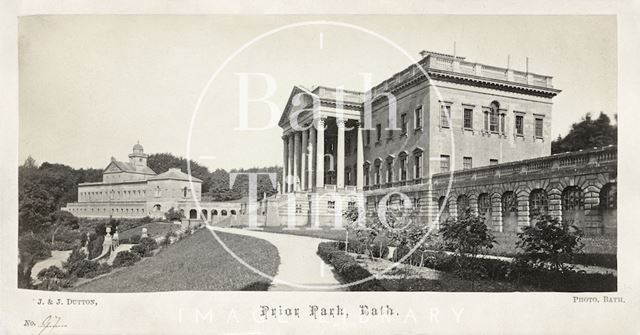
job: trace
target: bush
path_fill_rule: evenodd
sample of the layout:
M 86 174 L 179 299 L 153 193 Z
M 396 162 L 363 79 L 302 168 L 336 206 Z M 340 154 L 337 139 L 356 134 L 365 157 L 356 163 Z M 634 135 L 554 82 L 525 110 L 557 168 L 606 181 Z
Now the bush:
M 139 256 L 144 257 L 148 257 L 153 255 L 152 251 L 158 248 L 158 244 L 157 243 L 154 239 L 147 237 L 141 239 L 139 244 L 136 245 L 131 248 L 131 251 L 138 254 Z
M 104 235 L 91 234 L 89 242 L 88 244 L 89 258 L 90 259 L 94 259 L 99 256 L 102 252 L 104 240 Z
M 372 278 L 364 282 L 356 285 L 349 286 L 349 289 L 353 291 L 384 291 L 384 288 L 377 279 L 373 278 L 371 273 L 358 264 L 356 260 L 352 257 L 340 250 L 339 245 L 340 242 L 321 242 L 318 246 L 318 254 L 324 261 L 333 266 L 335 270 L 346 283 L 350 283 L 367 278 Z M 344 243 L 342 247 L 344 251 Z
M 113 267 L 120 267 L 133 265 L 141 259 L 140 255 L 137 253 L 129 251 L 120 251 L 116 256 L 113 262 Z
M 517 243 L 517 247 L 523 251 L 516 255 L 516 261 L 528 266 L 536 269 L 540 268 L 560 272 L 564 272 L 572 269 L 575 255 L 584 247 L 580 240 L 582 235 L 579 229 L 575 226 L 569 225 L 555 218 L 546 215 L 537 217 L 535 225 L 522 228 L 522 232 L 518 234 L 519 241 Z
M 146 216 L 144 217 L 140 219 L 139 218 L 139 223 L 140 225 L 153 222 L 153 219 L 150 217 L 148 216 Z
M 71 280 L 68 279 L 66 273 L 62 270 L 56 266 L 50 266 L 50 267 L 43 269 L 37 274 L 37 278 L 43 282 L 38 285 L 38 289 L 49 290 L 58 290 L 64 287 L 69 287 L 71 284 Z
M 140 243 L 141 237 L 141 235 L 137 234 L 135 234 L 130 237 L 129 242 L 132 244 L 136 244 Z
M 185 217 L 183 211 L 176 210 L 172 207 L 165 213 L 165 217 L 167 221 L 179 221 L 183 219 Z
M 30 235 L 25 235 L 19 238 L 18 244 L 19 248 L 19 254 L 20 258 L 26 261 L 30 260 L 34 263 L 41 260 L 51 257 L 51 250 L 50 245 L 32 235 L 28 234 Z
M 111 266 L 105 263 L 99 263 L 99 264 L 98 268 L 91 272 L 87 272 L 85 275 L 86 278 L 93 278 L 103 274 L 109 273 L 111 270 Z

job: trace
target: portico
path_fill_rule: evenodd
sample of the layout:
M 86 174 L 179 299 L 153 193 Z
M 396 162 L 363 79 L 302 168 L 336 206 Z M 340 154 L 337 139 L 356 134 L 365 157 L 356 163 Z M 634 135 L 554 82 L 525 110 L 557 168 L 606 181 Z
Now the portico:
M 283 128 L 283 193 L 300 192 L 322 192 L 326 191 L 345 192 L 363 191 L 363 171 L 364 157 L 362 131 L 360 125 L 360 105 L 362 97 L 359 92 L 341 91 L 319 87 L 311 91 L 295 86 L 279 125 Z M 342 99 L 338 98 L 343 93 Z

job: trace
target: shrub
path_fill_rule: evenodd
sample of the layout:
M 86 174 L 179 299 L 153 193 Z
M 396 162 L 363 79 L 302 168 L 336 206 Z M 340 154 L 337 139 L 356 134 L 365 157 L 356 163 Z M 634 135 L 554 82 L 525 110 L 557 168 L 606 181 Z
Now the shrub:
M 89 255 L 89 259 L 94 259 L 99 256 L 102 252 L 104 239 L 104 235 L 99 235 L 93 234 L 90 236 L 90 240 L 88 246 Z
M 340 242 L 321 242 L 318 246 L 318 254 L 324 261 L 333 266 L 335 270 L 346 283 L 350 283 L 367 278 L 372 278 L 364 282 L 356 285 L 349 286 L 349 289 L 353 291 L 384 291 L 384 288 L 377 279 L 373 278 L 371 273 L 358 264 L 356 260 L 352 257 L 340 250 L 339 245 Z
M 113 263 L 113 267 L 119 267 L 128 266 L 132 265 L 140 260 L 141 258 L 139 254 L 134 252 L 128 251 L 120 251 L 116 256 L 114 259 Z
M 153 219 L 151 217 L 147 216 L 144 217 L 140 219 L 139 220 L 140 225 L 143 224 L 149 223 L 153 222 Z
M 129 242 L 132 244 L 136 244 L 140 243 L 141 237 L 141 235 L 137 234 L 135 234 L 130 237 Z
M 167 221 L 179 221 L 183 219 L 184 217 L 184 213 L 181 211 L 176 210 L 172 207 L 165 213 L 165 217 Z
M 131 248 L 131 251 L 137 253 L 139 256 L 144 257 L 148 257 L 153 255 L 152 251 L 158 248 L 158 244 L 157 243 L 154 239 L 147 237 L 141 239 L 139 244 L 136 245 Z
M 29 234 L 30 235 L 25 235 L 19 238 L 18 244 L 19 246 L 19 254 L 21 259 L 28 260 L 35 262 L 51 257 L 51 249 L 49 245 L 43 241 L 37 238 L 33 235 Z
M 108 273 L 111 271 L 111 266 L 105 263 L 99 263 L 99 264 L 98 268 L 91 272 L 87 272 L 85 275 L 86 278 L 93 278 L 100 275 Z
M 170 245 L 171 243 L 171 239 L 175 237 L 177 235 L 172 231 L 168 231 L 165 235 L 165 236 L 161 243 L 164 246 Z
M 516 255 L 516 261 L 528 266 L 536 269 L 541 268 L 559 272 L 563 272 L 572 269 L 575 255 L 584 247 L 580 240 L 582 235 L 580 231 L 576 226 L 570 225 L 550 216 L 538 216 L 535 225 L 522 228 L 522 232 L 517 234 L 519 239 L 516 245 L 523 251 Z
M 56 266 L 50 266 L 50 267 L 43 269 L 37 274 L 37 278 L 43 282 L 38 286 L 39 289 L 50 290 L 59 290 L 60 288 L 69 286 L 70 284 L 65 272 Z

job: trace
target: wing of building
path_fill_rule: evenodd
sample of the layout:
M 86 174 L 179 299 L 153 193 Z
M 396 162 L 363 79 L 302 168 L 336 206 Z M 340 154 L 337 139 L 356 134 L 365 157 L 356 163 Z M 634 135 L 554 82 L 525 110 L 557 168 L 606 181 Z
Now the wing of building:
M 217 202 L 203 201 L 201 192 L 202 180 L 187 174 L 176 168 L 172 168 L 163 173 L 158 174 L 148 167 L 147 162 L 148 155 L 144 153 L 143 146 L 137 143 L 130 154 L 128 162 L 119 161 L 112 157 L 110 162 L 104 169 L 102 182 L 82 183 L 78 185 L 78 201 L 69 204 L 63 209 L 79 217 L 90 217 L 139 218 L 148 216 L 154 218 L 163 218 L 165 213 L 171 208 L 178 211 L 182 211 L 187 218 L 194 219 L 214 220 L 227 216 L 243 214 L 245 210 L 245 201 Z
M 294 220 L 296 225 L 316 224 L 321 225 L 332 224 L 344 208 L 357 206 L 366 208 L 367 215 L 375 215 L 381 205 L 411 206 L 425 223 L 436 225 L 448 216 L 455 216 L 467 209 L 485 216 L 497 231 L 516 231 L 518 227 L 530 224 L 534 214 L 544 212 L 576 219 L 587 231 L 598 233 L 615 230 L 615 206 L 610 199 L 615 199 L 617 149 L 612 147 L 551 157 L 551 129 L 553 98 L 562 91 L 553 87 L 551 76 L 466 61 L 464 57 L 424 51 L 420 60 L 365 92 L 339 90 L 326 87 L 305 88 L 299 85 L 293 88 L 279 123 L 283 131 L 283 185 L 279 215 L 282 222 Z

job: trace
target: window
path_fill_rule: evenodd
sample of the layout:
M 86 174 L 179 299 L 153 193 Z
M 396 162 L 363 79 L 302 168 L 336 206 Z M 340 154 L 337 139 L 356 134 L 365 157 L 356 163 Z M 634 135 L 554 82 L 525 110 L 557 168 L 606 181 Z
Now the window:
M 381 134 L 382 136 L 381 132 L 382 130 L 381 128 L 381 124 L 377 124 L 376 127 L 376 141 L 379 142 L 381 141 Z
M 414 178 L 417 179 L 421 178 L 422 174 L 422 152 L 418 152 L 414 154 Z
M 517 203 L 517 199 L 513 191 L 506 191 L 502 196 L 501 200 L 502 214 L 504 215 L 508 213 L 517 213 L 518 205 Z
M 543 119 L 541 118 L 536 118 L 535 121 L 535 136 L 538 138 L 543 138 Z
M 422 106 L 418 106 L 414 111 L 414 115 L 415 129 L 421 129 L 422 127 Z
M 368 129 L 366 132 L 366 144 L 369 145 L 370 145 L 371 138 L 370 136 L 370 132 Z
M 363 169 L 365 181 L 364 185 L 365 184 L 366 186 L 370 185 L 370 178 L 369 174 L 370 172 L 370 168 L 369 163 L 368 163 L 364 165 Z
M 449 122 L 451 113 L 451 106 L 449 105 L 441 105 L 441 123 L 440 121 L 441 126 L 446 128 L 450 127 L 450 123 Z
M 376 160 L 374 174 L 375 172 L 374 178 L 374 182 L 379 185 L 381 182 L 381 164 L 380 160 Z
M 498 160 L 499 159 L 490 159 L 490 165 L 497 165 L 499 163 Z
M 489 131 L 489 112 L 490 111 L 486 110 L 484 112 L 484 129 L 485 131 Z
M 538 215 L 546 215 L 548 211 L 548 198 L 547 194 L 544 190 L 540 189 L 535 189 L 530 193 L 529 202 L 529 207 L 530 217 L 534 217 Z
M 443 172 L 449 172 L 450 168 L 450 156 L 448 155 L 441 155 L 440 158 L 440 171 Z
M 523 116 L 521 115 L 516 115 L 515 118 L 515 123 L 516 135 L 524 135 L 523 126 Z
M 600 192 L 599 197 L 600 204 L 599 205 L 601 209 L 617 209 L 617 188 L 616 184 L 612 183 L 608 183 L 603 186 Z
M 470 206 L 470 202 L 468 197 L 465 195 L 460 195 L 457 199 L 457 214 L 459 218 L 465 216 L 469 210 Z
M 473 127 L 473 122 L 472 118 L 473 110 L 472 108 L 464 108 L 463 113 L 463 127 L 466 129 L 472 129 Z
M 392 183 L 393 179 L 393 162 L 392 160 L 388 160 L 387 163 L 387 183 Z
M 401 115 L 401 135 L 405 135 L 407 134 L 408 124 L 406 112 Z
M 472 157 L 463 157 L 463 170 L 470 169 L 472 168 Z
M 413 206 L 415 209 L 419 209 L 420 207 L 420 199 L 419 197 L 415 197 L 414 199 L 413 197 Z
M 356 202 L 354 201 L 349 201 L 347 205 L 348 209 L 355 209 L 356 207 Z
M 500 131 L 503 135 L 505 132 L 505 114 L 501 114 L 500 117 Z
M 399 161 L 400 167 L 399 172 L 400 170 L 400 180 L 403 181 L 407 180 L 407 173 L 406 164 L 407 158 L 406 154 L 400 156 L 400 160 Z
M 489 127 L 491 132 L 498 132 L 498 126 L 499 122 L 498 117 L 498 113 L 497 109 L 493 108 L 492 108 L 490 112 L 490 117 L 489 121 L 490 121 Z
M 335 209 L 335 201 L 328 201 L 327 203 L 327 207 L 330 209 Z
M 575 186 L 570 186 L 563 190 L 561 197 L 562 209 L 563 211 L 568 210 L 579 210 L 584 209 L 584 199 L 583 194 L 580 188 Z
M 483 217 L 487 219 L 491 217 L 491 201 L 490 197 L 488 193 L 483 193 L 478 196 L 478 210 L 479 216 Z

